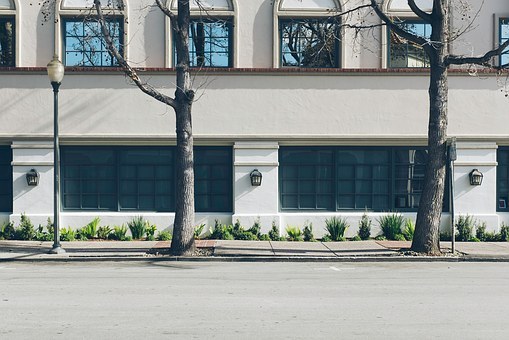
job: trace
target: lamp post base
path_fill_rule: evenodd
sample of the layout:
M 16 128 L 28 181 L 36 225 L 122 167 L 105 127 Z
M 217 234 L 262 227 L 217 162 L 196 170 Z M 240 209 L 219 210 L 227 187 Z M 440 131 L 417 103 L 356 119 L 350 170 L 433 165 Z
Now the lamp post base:
M 49 252 L 49 254 L 63 254 L 67 252 L 59 245 L 57 246 L 53 246 L 53 247 Z

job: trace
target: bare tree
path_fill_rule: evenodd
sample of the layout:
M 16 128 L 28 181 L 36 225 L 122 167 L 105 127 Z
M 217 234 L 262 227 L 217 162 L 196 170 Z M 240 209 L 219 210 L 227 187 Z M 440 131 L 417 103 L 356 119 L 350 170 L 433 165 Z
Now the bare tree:
M 194 232 L 194 180 L 193 157 L 192 108 L 195 92 L 192 87 L 190 71 L 189 44 L 190 0 L 178 0 L 178 10 L 176 15 L 160 0 L 155 0 L 157 7 L 167 16 L 171 19 L 172 28 L 175 33 L 175 43 L 177 59 L 176 64 L 176 89 L 173 97 L 167 96 L 140 78 L 137 72 L 125 59 L 115 46 L 110 34 L 107 22 L 102 11 L 101 0 L 94 0 L 94 4 L 108 50 L 117 60 L 124 72 L 142 92 L 169 106 L 174 110 L 176 118 L 176 135 L 177 139 L 176 166 L 176 202 L 173 235 L 170 252 L 174 255 L 190 255 L 195 251 Z
M 423 189 L 418 209 L 415 232 L 412 244 L 413 251 L 431 254 L 440 254 L 439 237 L 439 229 L 446 175 L 446 153 L 448 114 L 448 69 L 453 65 L 475 64 L 493 68 L 502 68 L 506 65 L 496 66 L 493 62 L 493 58 L 501 54 L 509 45 L 509 39 L 496 48 L 476 57 L 469 57 L 450 54 L 449 48 L 450 42 L 457 38 L 457 34 L 452 34 L 449 21 L 452 0 L 433 0 L 433 6 L 431 12 L 427 13 L 417 6 L 415 0 L 408 0 L 409 7 L 423 22 L 431 26 L 431 34 L 429 38 L 417 35 L 403 28 L 398 19 L 390 17 L 382 11 L 381 0 L 370 0 L 371 6 L 380 19 L 394 32 L 402 38 L 414 44 L 422 47 L 429 59 L 430 76 L 429 95 L 428 150 L 428 156 Z

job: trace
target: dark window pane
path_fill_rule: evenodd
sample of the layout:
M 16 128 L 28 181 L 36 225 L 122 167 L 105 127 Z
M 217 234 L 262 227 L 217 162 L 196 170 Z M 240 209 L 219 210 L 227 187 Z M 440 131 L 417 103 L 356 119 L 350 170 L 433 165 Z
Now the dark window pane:
M 15 42 L 16 38 L 15 25 L 15 21 L 13 17 L 0 17 L 0 67 L 15 67 Z
M 13 173 L 11 164 L 12 160 L 12 151 L 10 146 L 0 146 L 0 212 L 12 212 L 13 193 L 12 190 L 13 181 L 12 174 Z
M 429 59 L 423 47 L 415 44 L 398 35 L 392 31 L 388 29 L 389 41 L 389 51 L 388 66 L 394 68 L 419 67 L 429 67 Z M 425 38 L 429 38 L 431 35 L 431 25 L 426 23 L 407 20 L 398 25 L 404 30 Z

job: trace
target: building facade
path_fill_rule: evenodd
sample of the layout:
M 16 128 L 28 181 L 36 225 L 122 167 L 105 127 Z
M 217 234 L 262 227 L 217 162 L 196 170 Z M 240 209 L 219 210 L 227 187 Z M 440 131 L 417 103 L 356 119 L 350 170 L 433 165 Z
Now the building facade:
M 335 19 L 334 14 L 352 8 L 363 0 L 205 0 L 200 7 L 193 3 L 190 27 L 190 54 L 197 97 L 193 107 L 193 127 L 195 142 L 196 222 L 212 225 L 216 219 L 228 224 L 238 219 L 247 227 L 259 218 L 265 231 L 274 223 L 283 228 L 313 222 L 316 236 L 321 236 L 326 217 L 346 216 L 351 226 L 346 236 L 354 236 L 359 218 L 366 212 L 373 220 L 388 212 L 398 212 L 415 219 L 422 186 L 428 123 L 428 63 L 422 49 L 393 34 L 373 15 L 363 12 Z M 17 221 L 25 212 L 37 225 L 53 215 L 53 96 L 45 68 L 55 53 L 67 68 L 59 93 L 61 156 L 61 226 L 81 227 L 99 215 L 103 224 L 118 225 L 140 214 L 162 229 L 172 228 L 175 203 L 175 122 L 173 110 L 140 92 L 124 75 L 106 49 L 92 11 L 92 0 L 59 0 L 47 2 L 0 0 L 0 222 Z M 443 228 L 450 222 L 449 205 L 453 199 L 456 215 L 471 214 L 496 231 L 502 223 L 509 223 L 509 133 L 508 122 L 509 102 L 505 95 L 506 78 L 479 68 L 458 68 L 450 71 L 449 124 L 448 135 L 457 139 L 453 197 L 444 199 Z M 114 44 L 149 83 L 170 95 L 174 93 L 175 55 L 171 21 L 148 0 L 103 1 Z M 475 25 L 470 25 L 462 8 L 454 7 L 451 23 L 460 36 L 450 44 L 455 54 L 480 55 L 509 38 L 509 8 L 505 0 L 487 0 L 482 7 L 470 0 Z M 414 16 L 403 0 L 385 2 L 384 10 L 391 16 L 400 18 L 405 28 L 426 38 L 431 29 Z M 468 176 L 474 168 L 483 173 L 483 185 L 471 186 Z M 39 173 L 39 185 L 29 187 L 25 176 L 32 168 Z M 250 173 L 256 168 L 262 175 L 262 186 L 251 186 Z M 360 32 L 343 27 L 345 23 L 375 25 Z M 505 65 L 509 60 L 509 53 L 495 61 Z M 425 11 L 431 1 L 417 1 Z M 168 1 L 168 6 L 176 11 L 176 1 Z

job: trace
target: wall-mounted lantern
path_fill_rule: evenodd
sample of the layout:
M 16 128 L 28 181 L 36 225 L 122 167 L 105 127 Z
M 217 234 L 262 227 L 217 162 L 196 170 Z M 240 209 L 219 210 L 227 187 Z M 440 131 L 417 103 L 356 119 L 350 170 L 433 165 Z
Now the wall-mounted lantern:
M 30 171 L 26 173 L 26 178 L 28 186 L 37 186 L 39 182 L 39 174 L 35 169 L 31 169 Z
M 257 170 L 259 169 L 255 169 L 250 173 L 250 177 L 252 186 L 261 186 L 262 178 L 262 174 Z
M 482 184 L 483 179 L 483 175 L 478 169 L 474 169 L 469 173 L 470 183 L 472 185 L 473 185 L 477 186 Z

